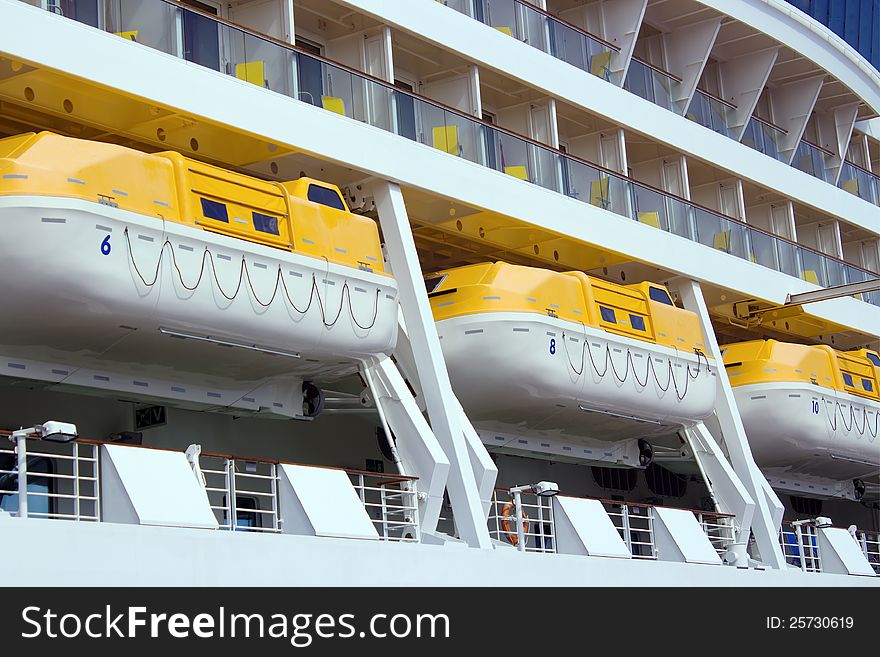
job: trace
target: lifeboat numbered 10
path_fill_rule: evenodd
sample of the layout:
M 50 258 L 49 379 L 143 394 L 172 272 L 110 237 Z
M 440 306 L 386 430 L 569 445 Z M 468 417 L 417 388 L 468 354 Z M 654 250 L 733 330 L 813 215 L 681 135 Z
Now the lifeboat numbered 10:
M 432 274 L 425 280 L 454 391 L 485 442 L 493 447 L 579 460 L 613 461 L 632 466 L 647 464 L 645 437 L 673 433 L 712 414 L 714 408 L 716 377 L 714 360 L 706 357 L 697 315 L 674 306 L 665 287 L 648 283 L 623 286 L 589 277 L 580 272 L 561 273 L 499 262 L 468 266 Z
M 359 363 L 390 352 L 396 341 L 398 296 L 394 279 L 384 271 L 377 228 L 373 220 L 351 214 L 336 186 L 305 178 L 285 183 L 268 182 L 198 162 L 173 152 L 149 154 L 115 145 L 68 138 L 49 133 L 30 134 L 0 140 L 0 208 L 5 232 L 0 263 L 3 279 L 0 301 L 6 310 L 0 320 L 0 352 L 6 376 L 41 379 L 58 384 L 137 392 L 140 396 L 176 400 L 183 406 L 232 408 L 301 419 L 320 406 L 312 382 L 330 380 L 356 371 Z
M 876 352 L 865 350 L 842 352 L 825 345 L 803 345 L 767 339 L 722 345 L 723 359 L 755 460 L 774 485 L 792 488 L 789 480 L 802 476 L 823 478 L 841 483 L 840 491 L 857 500 L 864 493 L 864 480 L 876 477 L 880 468 L 880 395 L 878 391 L 880 360 Z M 801 491 L 809 494 L 814 487 Z

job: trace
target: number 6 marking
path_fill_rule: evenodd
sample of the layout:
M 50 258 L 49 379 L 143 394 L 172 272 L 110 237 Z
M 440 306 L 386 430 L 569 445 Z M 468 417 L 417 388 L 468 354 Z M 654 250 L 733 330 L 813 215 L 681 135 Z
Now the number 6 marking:
M 551 355 L 555 355 L 556 351 L 556 340 L 551 338 L 549 348 L 549 352 Z
M 100 248 L 102 254 L 106 256 L 110 254 L 111 252 L 110 235 L 108 234 L 101 243 Z

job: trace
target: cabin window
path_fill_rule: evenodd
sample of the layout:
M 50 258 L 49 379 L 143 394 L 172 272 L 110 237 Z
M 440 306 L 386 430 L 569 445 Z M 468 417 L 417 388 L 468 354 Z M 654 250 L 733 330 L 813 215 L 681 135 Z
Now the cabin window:
M 644 318 L 642 316 L 630 314 L 630 323 L 633 329 L 641 331 L 645 331 L 646 329 Z
M 871 352 L 867 352 L 866 355 L 867 359 L 875 366 L 880 367 L 880 357 L 876 354 Z
M 308 200 L 317 203 L 336 209 L 345 211 L 345 206 L 340 196 L 337 191 L 322 186 L 311 184 L 308 189 Z
M 600 313 L 603 321 L 611 323 L 616 323 L 616 318 L 614 310 L 608 307 L 600 306 Z
M 207 218 L 228 223 L 228 215 L 227 206 L 223 203 L 203 198 L 201 198 L 201 204 L 203 216 Z
M 444 275 L 425 278 L 425 284 L 427 292 L 429 295 L 436 291 L 447 277 L 446 273 Z
M 851 375 L 847 373 L 842 374 L 845 385 L 850 386 L 854 386 L 853 379 Z
M 668 293 L 665 289 L 654 287 L 649 287 L 649 296 L 651 300 L 668 305 L 672 306 L 674 305 Z
M 873 392 L 873 385 L 871 380 L 865 379 L 863 377 L 862 381 L 863 389 L 869 392 Z
M 275 235 L 279 235 L 278 219 L 275 217 L 263 214 L 255 212 L 252 213 L 254 228 L 258 231 Z

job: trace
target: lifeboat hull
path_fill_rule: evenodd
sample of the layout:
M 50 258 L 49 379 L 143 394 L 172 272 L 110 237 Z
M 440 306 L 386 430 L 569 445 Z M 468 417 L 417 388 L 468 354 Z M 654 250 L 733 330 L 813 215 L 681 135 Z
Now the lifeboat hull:
M 880 430 L 880 404 L 848 393 L 804 383 L 782 382 L 744 385 L 734 388 L 734 394 L 754 458 L 759 467 L 797 475 L 801 474 L 840 480 L 864 477 L 876 474 L 880 465 L 880 440 L 877 435 Z
M 683 352 L 547 316 L 530 313 L 491 312 L 466 315 L 440 320 L 437 325 L 453 388 L 472 422 L 481 429 L 588 442 L 610 442 L 670 433 L 707 417 L 714 409 L 716 377 L 714 362 L 694 353 Z
M 5 311 L 0 318 L 0 341 L 4 355 L 81 367 L 114 367 L 168 380 L 256 381 L 282 374 L 317 380 L 335 378 L 355 371 L 359 362 L 390 353 L 397 339 L 397 291 L 393 278 L 90 202 L 64 198 L 12 196 L 0 198 L 0 221 L 5 233 L 0 245 L 0 302 Z

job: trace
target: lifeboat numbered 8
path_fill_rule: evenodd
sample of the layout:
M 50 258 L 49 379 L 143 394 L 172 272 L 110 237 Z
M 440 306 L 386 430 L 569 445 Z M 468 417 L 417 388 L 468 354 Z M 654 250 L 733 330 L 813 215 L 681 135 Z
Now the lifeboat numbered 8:
M 304 380 L 332 379 L 356 371 L 359 362 L 390 352 L 397 340 L 397 291 L 394 279 L 384 271 L 377 226 L 371 219 L 351 214 L 336 186 L 306 178 L 284 183 L 269 182 L 201 163 L 174 152 L 148 154 L 116 145 L 68 138 L 47 132 L 0 139 L 0 213 L 5 234 L 0 246 L 1 302 L 5 311 L 0 319 L 0 353 L 19 368 L 7 374 L 64 382 L 82 367 L 101 372 L 90 385 L 112 389 L 140 384 L 144 395 L 183 399 L 261 409 L 261 400 L 235 392 L 280 377 L 301 388 Z M 293 389 L 293 397 L 281 392 L 267 406 L 283 416 L 301 416 L 301 392 Z
M 469 418 L 478 428 L 521 435 L 551 436 L 581 442 L 614 442 L 670 432 L 703 419 L 713 412 L 716 380 L 714 361 L 706 357 L 697 315 L 674 306 L 666 288 L 651 283 L 623 286 L 589 277 L 579 271 L 562 273 L 498 262 L 446 270 L 425 278 L 453 387 Z
M 755 460 L 759 467 L 791 474 L 802 474 L 833 479 L 840 481 L 875 475 L 880 467 L 880 394 L 878 390 L 880 359 L 875 351 L 865 350 L 842 352 L 825 345 L 800 345 L 768 339 L 722 345 L 723 359 Z

